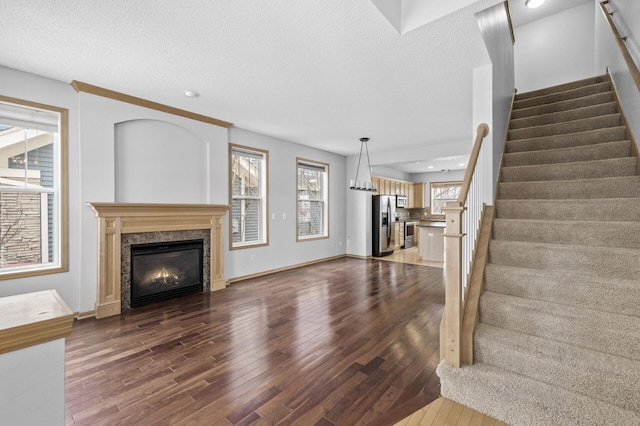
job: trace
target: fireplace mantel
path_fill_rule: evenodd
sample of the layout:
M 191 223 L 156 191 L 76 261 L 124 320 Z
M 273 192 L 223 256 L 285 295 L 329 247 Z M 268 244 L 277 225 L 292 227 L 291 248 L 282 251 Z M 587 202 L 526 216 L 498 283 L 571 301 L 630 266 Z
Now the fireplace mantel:
M 223 219 L 230 206 L 226 205 L 192 204 L 105 203 L 101 202 L 87 203 L 95 212 L 98 219 L 98 243 L 99 247 L 97 300 L 95 310 L 96 319 L 121 314 L 121 234 L 167 231 L 198 230 L 210 230 L 210 290 L 215 291 L 225 288 L 227 283 L 224 277 L 224 246 Z

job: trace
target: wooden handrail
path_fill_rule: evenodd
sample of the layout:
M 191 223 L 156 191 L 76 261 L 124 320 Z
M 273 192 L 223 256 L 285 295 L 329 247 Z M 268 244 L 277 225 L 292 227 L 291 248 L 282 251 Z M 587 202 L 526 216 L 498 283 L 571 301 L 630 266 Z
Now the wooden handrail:
M 463 214 L 466 209 L 465 205 L 484 138 L 489 134 L 489 126 L 483 122 L 477 129 L 477 134 L 463 182 L 460 195 L 456 201 L 446 203 L 444 208 L 446 228 L 444 233 L 445 241 L 445 306 L 441 323 L 440 343 L 441 357 L 449 366 L 460 367 L 462 359 L 462 350 L 463 288 L 462 269 L 463 230 Z
M 489 126 L 482 122 L 477 128 L 477 134 L 472 151 L 462 184 L 458 201 L 463 207 L 466 201 L 474 171 L 476 166 L 482 143 L 482 142 L 489 132 Z
M 609 13 L 605 6 L 610 1 L 607 0 L 600 2 L 600 7 L 604 15 L 620 49 L 623 57 L 626 62 L 632 77 L 639 91 L 640 91 L 640 72 L 631 55 L 626 45 L 611 16 L 612 13 Z
M 514 32 L 513 25 L 510 12 L 508 1 L 505 0 L 504 3 L 505 9 L 506 7 L 508 21 L 510 32 L 512 43 L 513 44 L 515 44 L 515 37 Z

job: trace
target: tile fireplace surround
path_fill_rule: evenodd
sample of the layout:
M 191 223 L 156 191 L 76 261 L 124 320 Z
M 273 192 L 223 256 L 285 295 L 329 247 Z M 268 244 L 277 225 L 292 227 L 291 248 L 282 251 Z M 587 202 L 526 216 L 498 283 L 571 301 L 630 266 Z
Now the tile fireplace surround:
M 98 219 L 98 241 L 99 247 L 97 299 L 95 309 L 95 318 L 102 318 L 121 314 L 122 309 L 121 290 L 121 257 L 122 235 L 152 232 L 206 230 L 210 232 L 210 257 L 209 268 L 210 292 L 226 288 L 223 267 L 224 240 L 223 231 L 223 219 L 230 206 L 224 205 L 200 204 L 147 204 L 125 203 L 88 203 L 95 212 Z

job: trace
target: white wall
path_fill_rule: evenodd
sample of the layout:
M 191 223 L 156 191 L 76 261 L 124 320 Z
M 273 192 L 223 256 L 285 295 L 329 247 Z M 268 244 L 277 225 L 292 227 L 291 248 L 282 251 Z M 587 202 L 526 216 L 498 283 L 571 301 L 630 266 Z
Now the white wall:
M 594 7 L 593 3 L 588 2 L 554 15 L 514 28 L 515 38 L 515 84 L 520 94 L 525 92 L 593 76 L 593 70 L 595 54 L 594 47 Z M 597 73 L 603 74 L 605 69 L 599 69 Z
M 411 174 L 403 172 L 398 170 L 383 166 L 372 166 L 372 174 L 375 176 L 379 176 L 398 180 L 411 181 Z M 366 174 L 368 180 L 368 170 Z M 362 172 L 362 165 L 361 167 L 361 174 Z M 353 179 L 352 177 L 349 178 Z
M 268 178 L 269 189 L 268 204 L 269 245 L 264 247 L 229 250 L 228 233 L 225 237 L 225 277 L 229 279 L 344 254 L 346 253 L 346 228 L 345 219 L 347 215 L 346 198 L 347 184 L 345 156 L 335 154 L 256 133 L 239 128 L 232 127 L 229 134 L 228 142 L 269 151 Z M 299 157 L 329 164 L 329 187 L 329 234 L 331 238 L 296 242 L 296 157 Z M 224 225 L 228 228 L 228 222 Z
M 608 66 L 627 119 L 636 139 L 636 143 L 640 143 L 640 92 L 632 78 L 627 65 L 622 56 L 619 48 L 599 6 L 596 0 L 596 17 L 595 68 L 601 72 Z M 627 37 L 626 44 L 636 64 L 640 66 L 640 12 L 640 2 L 632 1 L 610 0 L 607 10 L 614 11 L 613 19 L 622 35 Z

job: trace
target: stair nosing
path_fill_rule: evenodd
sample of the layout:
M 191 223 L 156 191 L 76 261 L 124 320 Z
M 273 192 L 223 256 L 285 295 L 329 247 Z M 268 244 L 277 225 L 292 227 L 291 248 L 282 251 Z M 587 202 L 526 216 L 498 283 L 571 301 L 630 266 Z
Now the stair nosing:
M 630 146 L 631 141 L 627 139 L 624 140 L 603 142 L 592 144 L 573 146 L 566 147 L 545 149 L 525 151 L 507 152 L 503 155 L 508 156 L 523 155 L 529 153 L 535 153 L 548 152 L 557 153 L 562 151 L 579 150 L 585 150 L 592 147 L 597 146 L 601 147 L 603 145 L 611 144 L 610 147 L 614 144 L 622 145 L 623 144 L 629 144 Z M 613 157 L 616 158 L 626 158 L 627 156 L 623 157 Z M 548 163 L 551 164 L 564 164 L 562 163 Z M 513 166 L 504 166 L 507 167 L 515 167 Z M 584 160 L 587 161 L 592 161 L 590 160 Z
M 526 110 L 531 110 L 538 109 L 544 107 L 549 107 L 560 106 L 560 104 L 566 103 L 579 102 L 588 98 L 592 97 L 596 97 L 606 95 L 614 95 L 613 91 L 608 92 L 602 92 L 591 94 L 576 98 L 572 98 L 549 103 L 514 109 L 518 114 L 524 114 L 524 117 L 514 118 L 517 119 L 528 118 L 533 117 L 538 115 L 534 114 L 528 115 L 529 111 Z M 595 106 L 612 102 L 612 101 L 606 101 L 604 102 L 599 102 L 591 104 L 590 106 Z M 571 109 L 565 110 L 561 109 L 556 112 L 570 111 Z M 552 114 L 555 112 L 542 114 L 540 115 Z M 615 103 L 615 96 L 614 101 Z
M 500 240 L 492 238 L 489 244 L 520 244 L 542 246 L 552 249 L 557 248 L 568 250 L 573 249 L 579 249 L 602 250 L 613 251 L 623 253 L 632 253 L 639 254 L 640 250 L 635 248 L 615 247 L 607 247 L 591 246 L 579 244 L 563 244 L 555 243 L 533 242 L 517 240 Z M 593 274 L 585 274 L 589 276 Z
M 575 124 L 579 122 L 588 122 L 586 121 L 602 118 L 621 118 L 622 114 L 619 112 L 615 112 L 617 113 L 613 113 L 598 115 L 593 117 L 581 118 L 573 120 L 562 121 L 562 122 L 531 126 L 514 129 L 509 129 L 510 132 L 518 131 L 522 131 L 539 128 L 549 128 L 554 126 L 559 127 L 563 125 L 570 124 Z M 509 139 L 512 140 L 522 140 L 520 139 Z M 576 133 L 577 132 L 572 132 L 568 134 Z M 616 125 L 612 127 L 617 127 Z M 563 133 L 562 135 L 567 135 Z
M 566 220 L 556 219 L 527 219 L 507 218 L 503 218 L 498 217 L 494 218 L 494 223 L 497 221 L 506 221 L 535 223 L 536 222 L 547 223 L 551 222 L 561 224 L 572 224 L 576 225 L 583 224 L 614 224 L 621 223 L 619 224 L 638 223 L 640 226 L 640 221 L 636 220 L 627 221 L 611 220 L 582 220 L 570 219 Z M 513 239 L 508 241 L 514 241 Z
M 625 278 L 613 277 L 604 277 L 582 272 L 568 272 L 560 270 L 537 269 L 529 267 L 519 266 L 488 262 L 487 266 L 491 265 L 492 268 L 502 268 L 522 270 L 553 275 L 559 274 L 558 275 L 570 273 L 572 276 L 583 277 L 584 279 L 611 280 L 613 281 L 634 284 L 638 283 L 638 280 Z M 531 298 L 522 297 L 523 299 L 540 300 Z M 507 293 L 493 292 L 499 294 L 505 294 Z M 490 290 L 482 290 L 486 292 Z M 518 295 L 513 297 L 519 297 Z
M 561 93 L 568 90 L 573 90 L 579 88 L 588 87 L 597 84 L 606 83 L 611 82 L 607 74 L 599 75 L 588 77 L 573 81 L 557 84 L 552 86 L 535 89 L 520 93 L 521 96 L 524 96 L 541 91 L 554 89 L 559 88 L 568 84 L 580 84 L 572 89 L 562 90 L 555 90 L 550 93 Z M 603 81 L 594 81 L 602 78 Z M 588 84 L 581 84 L 586 82 L 591 82 Z
M 511 181 L 503 182 L 498 182 L 498 185 L 506 185 L 529 184 L 548 184 L 564 182 L 570 182 L 573 184 L 577 183 L 580 181 L 587 183 L 597 181 L 603 182 L 605 180 L 621 179 L 625 179 L 630 180 L 630 178 L 634 178 L 634 180 L 640 180 L 640 175 L 630 175 L 628 176 L 621 176 L 605 177 L 591 178 L 573 179 L 569 180 L 565 179 L 555 180 L 531 181 L 519 181 L 509 182 Z M 614 198 L 626 198 L 624 197 L 611 197 Z M 536 198 L 532 198 L 530 199 L 541 200 Z M 584 199 L 590 199 L 589 197 Z M 625 157 L 619 157 L 622 158 L 627 158 Z
M 577 164 L 590 165 L 597 163 L 613 162 L 623 160 L 632 161 L 637 159 L 632 156 L 625 156 L 623 157 L 618 157 L 606 158 L 594 160 L 581 160 L 572 162 L 554 163 L 530 164 L 525 165 L 503 166 L 502 169 L 506 169 L 511 170 L 520 169 L 520 170 L 537 168 L 542 167 L 557 167 L 559 168 Z M 518 153 L 539 152 L 537 151 L 522 151 Z M 568 148 L 557 148 L 558 150 L 563 149 L 572 149 L 573 147 Z M 540 150 L 543 151 L 552 151 L 550 150 Z
M 614 101 L 610 101 L 591 105 L 585 106 L 554 112 L 534 115 L 526 117 L 514 118 L 509 121 L 513 122 L 517 122 L 526 120 L 530 120 L 533 118 L 544 118 L 557 115 L 562 113 L 566 113 L 575 112 L 582 110 L 593 109 L 604 106 L 617 106 L 617 104 L 614 99 Z M 563 121 L 560 123 L 573 121 L 572 119 L 567 121 Z M 587 117 L 590 118 L 598 117 L 601 115 L 597 115 L 593 117 Z M 529 127 L 535 127 L 534 125 Z M 522 127 L 525 128 L 530 128 L 528 127 Z M 602 115 L 607 115 L 606 113 Z M 555 122 L 551 124 L 556 124 Z
M 605 132 L 608 130 L 627 130 L 627 126 L 620 125 L 618 126 L 613 126 L 575 132 L 565 134 L 561 134 L 542 136 L 538 136 L 534 137 L 511 140 L 506 141 L 507 144 L 517 144 L 526 141 L 537 141 L 545 139 L 551 139 L 555 138 L 559 139 L 571 136 L 586 136 L 587 133 Z M 587 145 L 595 145 L 607 142 L 596 142 Z M 607 141 L 610 142 L 618 142 L 616 141 Z
M 611 357 L 630 360 L 634 362 L 640 363 L 640 360 L 596 349 L 583 346 L 576 345 L 562 341 L 543 337 L 518 330 L 510 329 L 487 323 L 479 322 L 478 325 L 482 324 L 482 327 L 489 327 L 500 330 L 505 330 L 509 332 L 520 334 L 524 336 L 529 336 L 535 339 L 539 339 L 548 341 L 557 346 L 576 348 L 582 351 L 586 351 L 590 353 L 607 357 Z M 575 306 L 558 303 L 554 303 L 557 305 L 562 306 L 567 306 L 570 308 L 576 308 Z M 532 300 L 538 300 L 536 299 L 521 298 L 521 299 Z M 484 362 L 490 365 L 496 365 L 486 361 Z M 588 308 L 584 308 L 585 310 L 592 311 L 594 310 Z M 595 312 L 603 313 L 603 311 L 595 311 Z M 627 316 L 623 314 L 615 314 L 618 315 Z M 554 302 L 546 302 L 550 304 Z M 504 296 L 510 296 L 509 294 Z M 505 294 L 501 293 L 496 293 L 499 294 Z
M 516 98 L 514 101 L 514 108 L 516 103 L 521 102 L 562 94 L 567 94 L 574 93 L 587 88 L 591 88 L 599 86 L 611 85 L 610 81 L 606 80 L 601 82 L 580 86 L 570 89 L 564 90 L 552 91 L 548 93 L 536 96 L 529 97 L 525 97 L 521 99 Z M 525 95 L 537 92 L 535 91 L 524 92 L 520 95 Z M 540 91 L 545 90 L 544 88 L 542 89 L 537 89 Z M 560 85 L 553 87 L 558 87 L 562 85 Z M 599 92 L 602 93 L 607 93 L 605 92 Z M 575 98 L 569 98 L 572 99 L 577 99 Z M 613 91 L 612 89 L 608 91 Z
M 483 290 L 502 295 L 518 297 L 522 299 L 544 302 L 556 303 L 560 300 L 562 305 L 580 308 L 588 308 L 597 312 L 610 313 L 610 309 L 601 303 L 597 303 L 588 297 L 567 298 L 557 297 L 568 287 L 564 286 L 557 291 L 558 287 L 553 287 L 551 292 L 544 291 L 542 286 L 535 285 L 533 291 L 527 293 L 531 288 L 529 280 L 559 282 L 568 283 L 569 292 L 581 294 L 595 286 L 595 291 L 603 297 L 609 297 L 606 290 L 614 288 L 626 291 L 631 289 L 636 293 L 640 292 L 640 286 L 638 280 L 626 278 L 612 277 L 605 277 L 582 272 L 540 269 L 529 267 L 509 265 L 489 262 L 486 267 L 482 280 L 486 280 L 488 274 L 502 276 L 507 273 L 509 277 L 518 276 L 513 282 L 511 278 L 506 279 L 507 285 L 500 281 L 497 285 L 485 283 Z M 616 314 L 618 314 L 640 319 L 640 308 L 631 302 L 626 301 L 619 305 Z M 619 295 L 620 291 L 613 294 Z M 525 293 L 520 292 L 523 288 Z

